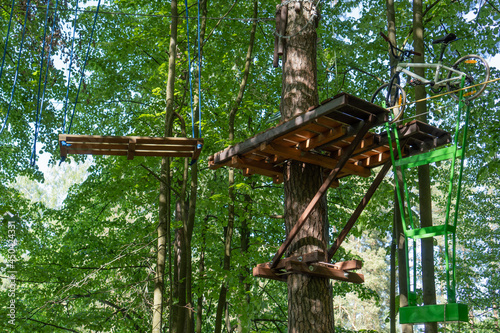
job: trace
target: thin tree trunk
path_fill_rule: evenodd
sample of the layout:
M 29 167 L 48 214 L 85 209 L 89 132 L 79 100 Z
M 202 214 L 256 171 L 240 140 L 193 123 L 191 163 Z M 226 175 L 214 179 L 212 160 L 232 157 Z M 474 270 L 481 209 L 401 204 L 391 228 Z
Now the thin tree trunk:
M 171 241 L 170 228 L 170 203 L 171 199 L 169 186 L 170 182 L 170 165 L 169 158 L 162 158 L 161 167 L 161 177 L 166 182 L 160 182 L 159 209 L 159 223 L 157 232 L 158 236 L 157 253 L 157 261 L 156 274 L 154 284 L 152 331 L 154 333 L 162 333 L 163 318 L 165 280 L 164 276 L 167 251 L 167 245 L 168 247 L 169 264 L 171 257 L 170 245 Z M 170 29 L 169 62 L 169 68 L 166 91 L 166 108 L 165 135 L 170 137 L 173 114 L 174 91 L 175 73 L 175 67 L 177 40 L 177 0 L 171 0 L 171 11 L 172 19 Z M 170 299 L 170 309 L 172 309 L 172 288 L 170 284 Z M 170 283 L 171 283 L 171 266 L 169 266 Z
M 422 271 L 423 285 L 423 299 L 425 305 L 436 304 L 436 299 L 434 273 L 434 253 L 433 238 L 423 238 L 421 242 Z M 431 201 L 430 170 L 429 165 L 418 166 L 419 199 L 420 209 L 421 228 L 432 226 L 432 206 Z M 422 0 L 413 0 L 413 26 L 414 50 L 422 55 L 413 57 L 415 62 L 424 62 L 424 54 L 425 50 L 424 43 L 424 34 L 423 19 Z M 421 115 L 420 120 L 426 121 L 427 106 L 425 101 L 417 103 L 416 108 L 416 114 Z M 419 85 L 415 87 L 415 100 L 419 100 L 426 97 L 425 86 Z M 425 333 L 437 333 L 437 323 L 429 323 L 425 324 Z M 425 73 L 424 68 L 415 68 L 415 73 L 423 77 Z
M 396 333 L 396 258 L 399 238 L 397 225 L 401 223 L 401 218 L 399 214 L 398 201 L 396 191 L 394 191 L 394 204 L 395 208 L 394 212 L 393 229 L 393 235 L 391 247 L 391 270 L 390 307 L 390 314 L 391 328 L 390 326 L 391 333 Z M 396 12 L 394 8 L 394 0 L 386 0 L 387 20 L 387 35 L 392 43 L 396 46 Z M 391 77 L 396 70 L 396 59 L 390 51 L 389 56 L 391 68 Z M 406 286 L 406 277 L 403 281 Z M 403 283 L 400 277 L 399 283 Z M 399 261 L 399 262 L 401 266 L 401 261 Z M 406 266 L 406 261 L 404 261 L 404 262 Z
M 250 34 L 250 38 L 243 75 L 239 90 L 237 97 L 229 114 L 229 135 L 228 137 L 230 142 L 234 141 L 235 123 L 235 118 L 240 105 L 243 99 L 244 94 L 250 71 L 250 67 L 252 62 L 252 53 L 254 44 L 257 22 L 254 20 Z M 228 206 L 228 224 L 225 231 L 224 248 L 224 254 L 223 267 L 224 271 L 229 272 L 231 256 L 231 243 L 234 230 L 234 221 L 235 217 L 234 212 L 235 193 L 234 188 L 234 169 L 230 168 L 228 173 L 229 183 L 229 190 L 228 188 L 230 202 Z M 215 329 L 215 333 L 220 333 L 222 330 L 222 320 L 226 304 L 227 288 L 227 283 L 223 283 L 220 292 L 216 315 Z M 254 8 L 253 17 L 256 18 L 258 11 L 258 1 L 254 0 Z
M 245 302 L 244 310 L 238 318 L 238 333 L 246 333 L 250 331 L 250 323 L 251 325 L 250 316 L 251 315 L 250 310 L 251 299 L 250 294 L 250 284 L 245 282 L 246 278 L 250 275 L 250 267 L 246 266 L 247 267 L 243 267 L 243 272 L 240 276 L 240 285 L 243 286 L 243 291 L 244 297 L 243 301 Z M 245 214 L 246 217 L 242 219 L 241 225 L 241 229 L 240 234 L 241 234 L 240 243 L 242 256 L 248 255 L 250 235 L 249 222 L 252 218 L 252 209 L 251 207 L 253 202 L 251 196 L 245 193 L 244 200 L 246 204 L 244 208 Z
M 319 100 L 317 86 L 317 66 L 316 62 L 317 42 L 315 10 L 319 11 L 312 2 L 287 3 L 288 11 L 286 34 L 295 36 L 287 40 L 284 46 L 283 63 L 282 96 L 280 108 L 282 120 L 287 120 L 294 116 L 304 112 L 310 107 L 318 104 Z M 317 332 L 334 332 L 333 300 L 331 287 L 328 279 L 307 276 L 299 274 L 290 274 L 287 279 L 288 291 L 288 333 Z M 292 229 L 298 219 L 323 183 L 321 167 L 290 160 L 286 165 L 284 175 L 285 209 L 285 224 L 287 233 Z M 326 197 L 322 198 L 318 203 L 305 224 L 292 243 L 288 255 L 300 255 L 317 250 L 327 251 L 328 239 L 328 225 Z
M 409 305 L 408 300 L 408 286 L 407 255 L 407 250 L 406 246 L 405 241 L 404 231 L 401 218 L 401 214 L 399 204 L 395 203 L 394 213 L 396 228 L 396 234 L 399 269 L 399 283 L 400 307 L 404 307 Z M 396 171 L 397 179 L 401 193 L 399 194 L 403 196 L 403 180 L 401 170 L 397 169 Z M 413 325 L 409 324 L 401 324 L 401 333 L 413 333 Z M 397 203 L 397 193 L 395 188 L 395 200 Z

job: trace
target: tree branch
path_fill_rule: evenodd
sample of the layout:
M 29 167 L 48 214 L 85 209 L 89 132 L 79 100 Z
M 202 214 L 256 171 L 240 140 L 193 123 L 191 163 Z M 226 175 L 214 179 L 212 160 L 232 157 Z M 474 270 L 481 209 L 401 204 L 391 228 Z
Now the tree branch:
M 170 186 L 170 184 L 169 184 L 153 171 L 149 168 L 145 166 L 145 165 L 141 163 L 140 166 L 141 166 L 145 169 L 154 177 L 161 182 L 166 186 L 178 196 L 179 196 L 179 192 Z
M 26 319 L 32 321 L 45 325 L 45 326 L 49 326 L 61 329 L 67 331 L 74 332 L 78 333 L 78 331 L 71 329 L 70 329 L 56 325 L 48 323 L 47 323 L 37 320 L 29 318 Z

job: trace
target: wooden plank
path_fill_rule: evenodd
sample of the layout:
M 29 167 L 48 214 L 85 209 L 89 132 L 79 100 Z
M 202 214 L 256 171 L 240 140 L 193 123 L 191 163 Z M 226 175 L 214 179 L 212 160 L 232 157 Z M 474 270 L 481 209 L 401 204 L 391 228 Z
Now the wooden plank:
M 301 151 L 297 149 L 290 148 L 271 143 L 272 144 L 261 144 L 260 150 L 286 158 L 295 160 L 307 163 L 321 166 L 328 169 L 332 169 L 338 161 L 338 159 L 333 159 L 329 157 L 317 154 Z M 347 162 L 342 170 L 343 171 L 364 177 L 368 177 L 372 174 L 370 170 L 361 166 L 354 165 Z
M 345 126 L 338 126 L 322 133 L 303 142 L 299 144 L 299 149 L 303 151 L 307 151 L 323 145 L 334 141 L 340 138 L 346 134 L 346 130 Z
M 286 263 L 286 270 L 290 272 L 319 277 L 360 284 L 364 283 L 364 276 L 361 274 L 348 271 L 344 271 L 318 263 L 307 264 L 302 262 L 296 261 L 291 260 Z
M 358 260 L 348 260 L 350 261 L 340 262 L 336 262 L 331 264 L 325 263 L 321 263 L 321 265 L 326 265 L 324 266 L 332 267 L 339 270 L 344 271 L 358 270 L 362 268 L 363 264 L 362 261 Z
M 282 175 L 283 171 L 283 167 L 276 167 L 270 164 L 254 162 L 254 161 L 236 156 L 233 156 L 231 163 L 231 166 L 243 169 L 248 168 L 256 170 L 258 174 L 273 177 Z
M 193 157 L 199 155 L 202 145 L 204 139 L 196 139 L 172 137 L 109 136 L 96 136 L 59 134 L 59 138 L 61 156 L 65 157 L 69 154 L 98 155 L 104 155 L 125 156 L 129 159 L 133 159 L 134 156 L 157 156 L 180 157 Z
M 260 264 L 253 268 L 253 276 L 255 277 L 259 277 L 266 278 L 279 281 L 286 282 L 287 278 L 287 274 L 279 275 L 277 274 L 275 270 L 271 269 L 265 264 Z
M 134 157 L 136 145 L 136 139 L 132 137 L 128 139 L 130 140 L 129 141 L 127 153 L 127 158 L 128 160 L 132 160 Z
M 276 270 L 285 269 L 285 263 L 288 261 L 293 260 L 303 262 L 308 264 L 323 261 L 323 262 L 327 260 L 327 255 L 325 252 L 317 250 L 300 256 L 293 256 L 282 259 L 279 263 L 275 268 Z M 270 265 L 270 263 L 267 264 Z
M 135 138 L 138 144 L 175 144 L 196 145 L 198 141 L 203 141 L 203 139 L 198 139 L 175 137 L 152 137 L 130 136 L 105 136 L 83 135 L 67 135 L 59 134 L 59 141 L 65 141 L 68 143 L 77 142 L 94 142 L 117 143 L 128 143 L 130 138 Z M 61 140 L 62 136 L 66 139 L 65 140 Z

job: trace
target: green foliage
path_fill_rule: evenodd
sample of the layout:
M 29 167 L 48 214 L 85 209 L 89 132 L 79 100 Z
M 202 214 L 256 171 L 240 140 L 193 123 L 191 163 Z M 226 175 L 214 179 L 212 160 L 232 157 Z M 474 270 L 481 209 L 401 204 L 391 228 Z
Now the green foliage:
M 16 329 L 1 321 L 0 328 L 17 332 L 53 332 L 58 330 L 121 332 L 149 331 L 156 264 L 156 228 L 158 221 L 158 180 L 152 174 L 160 175 L 160 158 L 137 157 L 132 161 L 119 157 L 94 156 L 91 164 L 78 155 L 59 167 L 58 136 L 62 129 L 72 31 L 64 25 L 73 21 L 73 3 L 63 2 L 57 17 L 58 33 L 54 39 L 52 57 L 36 152 L 51 156 L 49 164 L 29 167 L 36 118 L 37 74 L 46 70 L 40 67 L 45 1 L 39 1 L 28 21 L 26 40 L 8 126 L 0 138 L 0 251 L 0 303 L 9 304 L 9 219 L 15 223 Z M 259 17 L 258 25 L 249 83 L 236 117 L 235 142 L 228 141 L 228 116 L 238 90 L 246 56 L 251 21 L 207 19 L 207 39 L 203 47 L 202 92 L 202 127 L 204 147 L 198 163 L 198 196 L 192 244 L 192 299 L 202 304 L 202 332 L 213 332 L 220 283 L 227 281 L 229 320 L 232 328 L 240 324 L 249 332 L 285 332 L 287 319 L 287 284 L 250 277 L 252 266 L 269 261 L 285 237 L 284 222 L 272 216 L 283 215 L 283 189 L 262 176 L 247 178 L 236 172 L 235 229 L 232 248 L 232 270 L 222 271 L 223 244 L 229 204 L 227 168 L 208 170 L 206 158 L 230 145 L 246 139 L 274 125 L 273 118 L 279 111 L 282 69 L 272 67 L 275 2 L 260 2 Z M 102 7 L 71 130 L 72 134 L 163 136 L 169 38 L 170 2 L 117 0 Z M 500 304 L 498 273 L 500 179 L 498 83 L 493 83 L 473 106 L 458 237 L 458 300 L 473 305 L 476 332 L 488 332 L 496 325 L 494 305 Z M 377 32 L 387 30 L 384 3 L 371 1 L 340 1 L 321 3 L 322 18 L 318 28 L 318 84 L 321 101 L 343 91 L 368 99 L 389 73 L 387 47 Z M 388 331 L 388 252 L 392 227 L 393 183 L 387 177 L 334 260 L 364 259 L 365 286 L 334 283 L 338 332 Z M 437 54 L 430 41 L 450 31 L 463 38 L 452 44 L 446 57 L 451 61 L 469 52 L 484 56 L 497 55 L 499 14 L 489 2 L 455 1 L 428 1 L 425 19 L 428 60 Z M 186 34 L 190 34 L 191 55 L 196 54 L 196 25 L 193 19 L 187 32 L 184 19 L 180 19 L 174 109 L 181 116 L 174 121 L 174 136 L 191 136 Z M 340 188 L 328 192 L 331 241 L 340 231 L 373 179 L 353 177 L 342 179 Z M 23 9 L 15 12 L 4 71 L 0 80 L 0 118 L 6 115 L 19 50 Z M 68 102 L 67 122 L 73 109 L 92 22 L 92 13 L 80 12 L 77 19 L 78 32 Z M 455 102 L 446 97 L 429 102 L 431 124 L 453 131 Z M 411 2 L 397 2 L 397 43 L 411 45 Z M 442 208 L 443 177 L 447 164 L 437 164 L 433 173 L 436 208 Z M 183 175 L 183 159 L 172 160 L 173 208 Z M 4 46 L 11 1 L 1 0 L 0 52 Z M 233 4 L 223 1 L 209 1 L 208 18 L 223 17 Z M 226 18 L 251 17 L 252 3 L 238 1 Z M 248 230 L 250 247 L 243 251 L 241 241 Z M 195 14 L 196 1 L 189 0 L 190 16 Z M 492 78 L 500 77 L 498 69 L 492 68 Z M 2 306 L 0 316 L 5 319 L 8 311 Z M 170 309 L 166 308 L 165 318 L 167 327 Z M 362 314 L 365 320 L 348 319 Z M 183 16 L 184 4 L 180 4 L 179 15 Z

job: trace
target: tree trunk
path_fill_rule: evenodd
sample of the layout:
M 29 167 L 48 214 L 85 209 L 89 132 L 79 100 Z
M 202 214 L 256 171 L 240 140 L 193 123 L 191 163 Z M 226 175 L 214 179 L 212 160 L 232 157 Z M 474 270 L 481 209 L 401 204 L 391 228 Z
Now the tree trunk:
M 228 138 L 231 143 L 234 139 L 235 125 L 235 118 L 240 105 L 243 99 L 244 94 L 250 71 L 250 67 L 252 62 L 252 53 L 254 44 L 257 21 L 254 19 L 250 34 L 250 38 L 243 75 L 239 90 L 237 97 L 229 114 L 229 134 Z M 234 168 L 229 168 L 228 176 L 229 180 L 228 189 L 230 202 L 228 206 L 228 224 L 225 231 L 224 250 L 223 268 L 227 273 L 230 269 L 231 249 L 231 243 L 234 230 L 234 221 L 235 217 L 234 210 L 235 195 L 234 186 Z M 226 305 L 227 283 L 223 283 L 221 287 L 216 314 L 215 333 L 220 333 L 222 330 L 222 319 L 224 312 L 224 308 Z M 258 9 L 258 1 L 254 0 L 253 17 L 257 19 Z
M 240 333 L 245 333 L 250 332 L 250 314 L 251 316 L 250 309 L 251 300 L 250 293 L 250 289 L 251 285 L 245 282 L 246 279 L 251 273 L 250 267 L 246 266 L 247 267 L 243 267 L 243 272 L 240 276 L 240 284 L 243 288 L 243 293 L 244 297 L 241 301 L 245 303 L 243 314 L 242 312 L 238 318 L 238 327 L 237 331 Z M 246 217 L 242 219 L 241 224 L 241 237 L 240 241 L 241 249 L 242 256 L 247 256 L 250 245 L 249 246 L 250 235 L 249 222 L 252 218 L 252 209 L 251 207 L 253 202 L 251 196 L 245 193 L 244 199 L 245 205 L 244 209 Z
M 164 299 L 163 295 L 165 287 L 164 277 L 167 249 L 167 245 L 170 249 L 171 238 L 170 231 L 170 190 L 169 186 L 170 182 L 170 165 L 169 158 L 162 158 L 161 167 L 161 177 L 166 182 L 160 182 L 159 209 L 159 223 L 157 232 L 158 236 L 157 253 L 157 262 L 156 273 L 154 285 L 152 329 L 152 333 L 161 333 L 163 322 L 162 317 L 164 305 Z M 175 70 L 177 39 L 177 0 L 171 0 L 171 11 L 172 19 L 170 29 L 169 62 L 169 67 L 166 91 L 166 108 L 165 135 L 170 137 L 173 113 Z M 171 286 L 170 289 L 170 309 L 172 307 Z M 171 252 L 169 249 L 169 264 L 170 262 Z
M 422 271 L 423 285 L 423 299 L 425 305 L 436 304 L 436 299 L 434 273 L 434 253 L 433 238 L 423 238 L 421 242 Z M 418 166 L 419 197 L 421 228 L 432 226 L 432 209 L 431 198 L 430 175 L 429 165 Z M 422 55 L 413 57 L 415 62 L 424 62 L 424 54 L 425 50 L 424 43 L 424 34 L 423 19 L 422 0 L 414 0 L 413 5 L 413 24 L 414 50 Z M 416 114 L 421 115 L 420 120 L 425 122 L 427 109 L 426 101 L 417 103 L 416 108 Z M 415 100 L 426 98 L 426 91 L 424 85 L 419 85 L 415 87 Z M 427 323 L 425 326 L 425 333 L 437 333 L 437 323 Z M 423 77 L 425 73 L 424 68 L 415 68 L 415 73 Z
M 280 108 L 282 120 L 286 120 L 305 111 L 312 106 L 318 105 L 316 52 L 317 48 L 316 21 L 315 12 L 319 9 L 309 2 L 301 2 L 284 5 L 288 7 L 286 35 L 296 35 L 287 40 L 284 46 L 283 63 L 282 98 Z M 287 279 L 288 289 L 288 333 L 317 332 L 334 332 L 333 300 L 331 287 L 328 279 L 313 277 L 297 274 L 290 274 Z M 289 161 L 286 165 L 284 174 L 285 210 L 285 224 L 287 233 L 292 229 L 298 219 L 323 183 L 322 168 L 317 166 L 301 163 L 294 161 Z M 322 198 L 318 203 L 303 227 L 290 246 L 288 255 L 300 255 L 317 250 L 327 251 L 328 239 L 328 226 L 326 197 Z
M 399 306 L 401 307 L 408 306 L 408 277 L 406 255 L 407 257 L 407 250 L 405 242 L 405 238 L 399 205 L 397 202 L 396 188 L 394 194 L 396 204 L 394 210 L 394 220 L 396 228 L 396 235 L 399 269 L 398 271 L 399 275 L 399 293 L 400 297 Z M 413 325 L 409 324 L 401 324 L 401 333 L 413 333 Z M 403 180 L 401 171 L 397 169 L 396 174 L 402 196 L 403 194 Z

